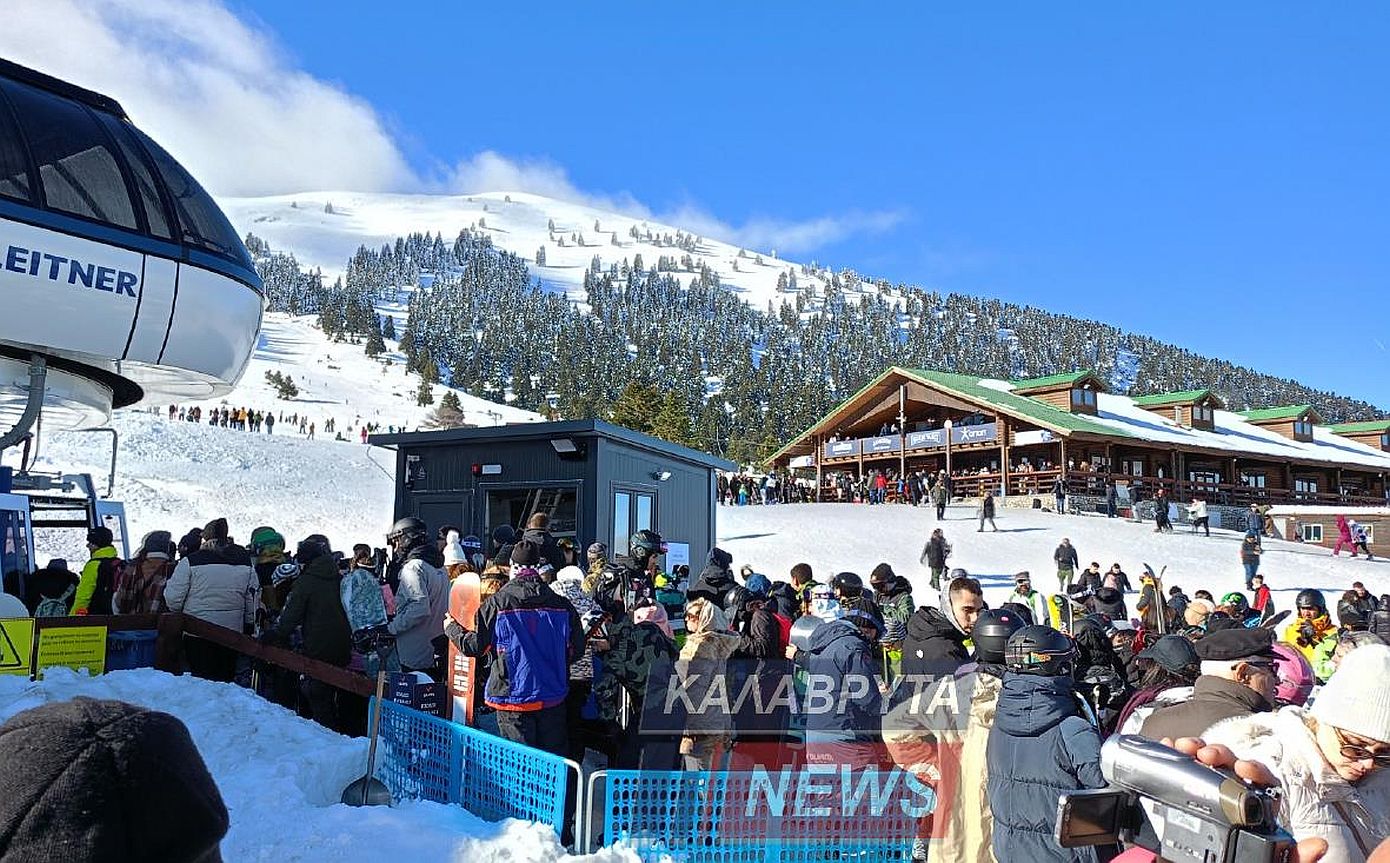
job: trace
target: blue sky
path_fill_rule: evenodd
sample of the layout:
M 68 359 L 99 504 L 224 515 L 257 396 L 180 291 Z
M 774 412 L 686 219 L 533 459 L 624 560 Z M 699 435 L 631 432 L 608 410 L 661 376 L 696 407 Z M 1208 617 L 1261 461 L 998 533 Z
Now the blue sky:
M 122 72 L 112 52 L 71 50 L 77 23 L 64 22 L 65 47 L 43 56 L 37 29 L 59 16 L 45 0 L 15 0 L 19 9 L 0 51 L 115 92 L 199 172 L 199 145 L 235 147 L 239 158 L 210 160 L 214 190 L 263 193 L 292 182 L 412 188 L 497 180 L 475 164 L 479 153 L 497 153 L 538 191 L 633 199 L 657 214 L 689 212 L 724 224 L 734 240 L 783 242 L 782 254 L 946 291 L 985 295 L 1097 319 L 1390 408 L 1390 337 L 1383 334 L 1390 293 L 1390 51 L 1390 9 L 1377 3 L 942 4 L 405 3 L 304 0 L 190 0 L 173 29 L 153 4 L 60 4 L 125 47 L 145 41 L 159 50 Z M 241 89 L 170 108 L 179 95 L 152 72 L 179 55 L 197 82 L 212 64 Z M 296 161 L 296 141 L 318 149 Z M 227 163 L 240 166 L 235 178 L 216 175 Z M 133 106 L 142 89 L 163 95 Z M 262 122 L 251 97 L 270 103 Z M 286 153 L 266 144 L 279 133 Z

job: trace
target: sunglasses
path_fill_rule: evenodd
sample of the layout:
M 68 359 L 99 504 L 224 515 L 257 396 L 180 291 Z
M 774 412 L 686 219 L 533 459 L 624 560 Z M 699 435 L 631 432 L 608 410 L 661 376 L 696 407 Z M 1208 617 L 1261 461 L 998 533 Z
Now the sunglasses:
M 1366 747 L 1350 743 L 1343 735 L 1342 731 L 1334 727 L 1333 731 L 1340 745 L 1340 753 L 1343 757 L 1355 762 L 1370 761 L 1378 768 L 1390 767 L 1390 750 L 1384 750 L 1377 752 L 1373 752 Z

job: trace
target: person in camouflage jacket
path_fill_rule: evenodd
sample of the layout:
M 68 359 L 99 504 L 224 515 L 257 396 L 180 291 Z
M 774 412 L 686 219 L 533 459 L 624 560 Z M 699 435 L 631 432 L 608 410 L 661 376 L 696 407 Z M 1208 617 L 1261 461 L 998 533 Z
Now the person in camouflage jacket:
M 676 643 L 654 622 L 635 623 L 626 615 L 608 621 L 605 639 L 597 644 L 593 693 L 600 721 L 614 729 L 620 768 L 635 767 L 639 746 L 638 733 L 643 704 L 651 674 L 667 675 L 677 656 Z M 619 727 L 620 706 L 625 692 L 631 706 L 628 727 Z

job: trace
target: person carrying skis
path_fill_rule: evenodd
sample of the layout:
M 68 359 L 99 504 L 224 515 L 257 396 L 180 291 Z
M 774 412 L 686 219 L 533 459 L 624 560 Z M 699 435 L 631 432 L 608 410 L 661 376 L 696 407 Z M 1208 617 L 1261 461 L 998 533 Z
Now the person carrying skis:
M 1135 609 L 1139 614 L 1145 630 L 1149 632 L 1161 632 L 1167 619 L 1166 614 L 1167 606 L 1163 597 L 1159 595 L 1159 589 L 1152 574 L 1146 571 L 1141 577 L 1141 585 L 1140 596 L 1136 604 Z
M 919 562 L 926 564 L 931 572 L 931 579 L 930 583 L 933 590 L 940 590 L 941 584 L 941 577 L 945 573 L 947 560 L 951 553 L 951 546 L 944 538 L 944 534 L 941 528 L 934 529 L 919 558 Z
M 1054 561 L 1057 567 L 1057 576 L 1059 584 L 1059 593 L 1067 593 L 1079 563 L 1079 559 L 1076 550 L 1071 544 L 1069 538 L 1064 537 L 1054 553 Z

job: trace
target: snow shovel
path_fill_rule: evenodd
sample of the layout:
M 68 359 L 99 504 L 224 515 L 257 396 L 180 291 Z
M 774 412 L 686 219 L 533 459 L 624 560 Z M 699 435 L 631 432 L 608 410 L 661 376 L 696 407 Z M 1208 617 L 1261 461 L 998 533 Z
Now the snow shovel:
M 380 726 L 381 712 L 381 702 L 383 697 L 386 678 L 386 671 L 382 669 L 377 672 L 376 696 L 373 706 L 370 731 L 370 740 L 365 775 L 349 784 L 342 793 L 342 802 L 350 806 L 391 805 L 392 801 L 391 793 L 384 783 L 374 777 L 374 762 Z

